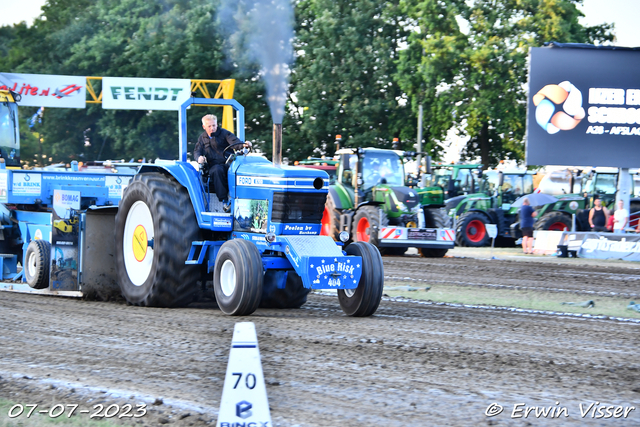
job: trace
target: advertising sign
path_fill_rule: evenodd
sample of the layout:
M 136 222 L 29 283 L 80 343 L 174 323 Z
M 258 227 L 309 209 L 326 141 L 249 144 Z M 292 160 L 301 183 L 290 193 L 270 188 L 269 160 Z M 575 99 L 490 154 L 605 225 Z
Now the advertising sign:
M 78 252 L 79 218 L 78 211 L 80 207 L 81 195 L 79 191 L 56 190 L 54 192 L 53 200 L 51 262 L 51 289 L 73 291 L 78 289 Z
M 637 72 L 640 67 L 640 51 L 581 48 L 532 48 L 530 52 L 529 87 L 527 117 L 526 160 L 527 165 L 555 165 L 600 166 L 635 168 L 640 167 L 640 76 Z
M 110 199 L 111 198 L 122 198 L 122 193 L 130 181 L 132 177 L 126 176 L 105 176 L 105 185 L 108 189 Z
M 268 200 L 236 199 L 234 215 L 234 231 L 243 231 L 259 233 L 266 233 L 268 214 Z
M 576 250 L 577 254 L 580 258 L 605 259 L 617 259 L 633 261 L 640 261 L 640 236 L 633 234 L 621 234 L 586 232 L 564 232 L 560 240 L 570 250 Z
M 12 187 L 12 194 L 15 196 L 27 196 L 40 195 L 42 186 L 41 179 L 41 174 L 35 173 L 13 173 L 12 176 L 13 180 Z
M 0 73 L 0 90 L 10 90 L 23 96 L 18 105 L 25 106 L 65 108 L 85 108 L 86 104 L 86 77 L 81 76 L 48 75 L 30 74 Z
M 191 95 L 189 79 L 169 79 L 135 78 L 104 77 L 102 81 L 103 109 L 147 110 L 179 110 L 182 103 L 188 99 Z

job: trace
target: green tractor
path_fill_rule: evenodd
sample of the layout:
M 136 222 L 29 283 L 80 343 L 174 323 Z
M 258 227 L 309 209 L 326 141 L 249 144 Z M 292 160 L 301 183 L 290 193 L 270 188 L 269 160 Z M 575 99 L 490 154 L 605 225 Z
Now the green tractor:
M 571 175 L 569 187 L 572 191 L 577 185 L 581 186 L 579 192 L 567 194 L 557 195 L 557 202 L 547 204 L 537 208 L 538 215 L 534 226 L 535 230 L 571 231 L 573 214 L 575 217 L 575 231 L 590 231 L 590 226 L 588 220 L 589 209 L 594 206 L 594 201 L 596 197 L 602 200 L 602 204 L 610 210 L 614 210 L 617 191 L 619 174 L 617 169 L 611 168 L 596 168 L 586 175 L 578 171 Z M 636 184 L 636 179 L 631 179 L 630 225 L 635 225 L 637 221 L 638 211 L 640 211 L 640 189 Z M 514 227 L 512 233 L 513 237 L 519 237 L 519 227 Z
M 486 228 L 486 224 L 495 224 L 498 230 L 497 239 L 500 243 L 513 243 L 510 226 L 517 221 L 517 209 L 510 207 L 512 203 L 520 197 L 533 192 L 533 173 L 522 170 L 511 170 L 499 171 L 494 170 L 490 171 L 479 172 L 477 193 L 454 196 L 446 201 L 446 208 L 450 216 L 455 219 L 456 242 L 459 246 L 478 247 L 490 245 L 490 238 Z
M 339 162 L 336 183 L 330 186 L 323 217 L 321 234 L 331 236 L 337 241 L 341 232 L 349 232 L 351 241 L 360 242 L 368 242 L 377 246 L 382 254 L 391 255 L 402 255 L 410 247 L 416 247 L 423 257 L 443 257 L 449 249 L 453 248 L 455 235 L 454 230 L 446 227 L 447 218 L 443 202 L 442 192 L 435 189 L 416 189 L 406 186 L 403 157 L 415 155 L 413 153 L 373 148 L 345 148 L 337 151 L 336 156 Z
M 428 179 L 425 180 L 423 188 L 428 189 L 437 189 L 442 192 L 445 205 L 450 206 L 455 206 L 468 195 L 478 193 L 478 178 L 482 173 L 482 164 L 449 164 L 442 162 L 428 162 L 427 171 Z

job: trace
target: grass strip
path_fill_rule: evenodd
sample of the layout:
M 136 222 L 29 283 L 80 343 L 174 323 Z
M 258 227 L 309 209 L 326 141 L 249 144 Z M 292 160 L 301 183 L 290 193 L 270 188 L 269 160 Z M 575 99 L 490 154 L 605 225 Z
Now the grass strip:
M 640 318 L 640 313 L 626 308 L 631 301 L 627 298 L 551 292 L 513 289 L 489 288 L 443 284 L 431 284 L 423 281 L 419 285 L 414 282 L 392 281 L 386 280 L 383 293 L 391 297 L 400 297 L 437 302 L 510 307 L 537 310 L 610 316 L 611 317 Z M 561 303 L 574 303 L 581 304 L 591 300 L 595 303 L 593 307 L 585 307 Z M 418 290 L 408 290 L 414 288 Z

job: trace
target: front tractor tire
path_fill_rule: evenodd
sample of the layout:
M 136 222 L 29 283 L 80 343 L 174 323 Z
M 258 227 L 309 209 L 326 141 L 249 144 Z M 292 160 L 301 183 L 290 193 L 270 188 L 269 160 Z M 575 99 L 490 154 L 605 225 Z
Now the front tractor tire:
M 234 239 L 226 242 L 222 245 L 215 260 L 214 275 L 214 290 L 217 303 L 223 313 L 234 316 L 244 316 L 249 315 L 257 309 L 261 300 L 263 288 L 263 266 L 260 253 L 255 244 L 243 239 Z
M 193 241 L 200 240 L 200 232 L 187 190 L 171 177 L 158 173 L 143 173 L 135 176 L 125 190 L 115 219 L 116 235 L 116 265 L 118 280 L 121 291 L 127 302 L 134 305 L 160 307 L 183 307 L 193 301 L 198 289 L 197 282 L 201 274 L 199 266 L 185 264 Z
M 46 289 L 49 285 L 51 244 L 47 241 L 42 240 L 32 240 L 29 244 L 26 251 L 24 272 L 25 278 L 29 286 L 34 289 Z
M 568 215 L 561 212 L 550 212 L 544 215 L 537 220 L 533 227 L 537 230 L 562 231 L 567 231 L 571 230 L 571 220 Z
M 362 256 L 362 274 L 356 289 L 339 289 L 338 294 L 339 302 L 342 309 L 347 315 L 355 317 L 363 317 L 370 316 L 375 313 L 380 303 L 382 295 L 384 282 L 384 269 L 380 253 L 376 247 L 371 244 L 364 242 L 356 242 L 347 246 L 346 251 L 346 255 Z
M 379 246 L 379 232 L 381 228 L 388 225 L 388 219 L 385 213 L 379 208 L 375 206 L 362 206 L 356 213 L 353 220 L 352 229 L 352 238 L 354 242 L 364 242 L 369 243 L 377 247 Z
M 490 223 L 488 218 L 483 214 L 476 212 L 469 212 L 462 215 L 457 223 L 456 238 L 458 246 L 477 247 L 487 246 L 489 242 L 489 236 L 485 226 Z

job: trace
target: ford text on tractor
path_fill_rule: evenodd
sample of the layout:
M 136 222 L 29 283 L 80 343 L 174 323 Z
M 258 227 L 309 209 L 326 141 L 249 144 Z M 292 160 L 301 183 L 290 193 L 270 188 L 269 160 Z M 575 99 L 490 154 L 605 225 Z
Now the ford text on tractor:
M 426 191 L 405 186 L 405 173 L 402 158 L 403 152 L 373 148 L 344 148 L 335 153 L 339 160 L 336 183 L 330 186 L 322 221 L 322 234 L 338 239 L 341 232 L 349 231 L 354 242 L 368 242 L 378 247 L 383 254 L 402 254 L 410 247 L 416 247 L 424 257 L 443 257 L 454 245 L 455 234 L 453 229 L 446 227 L 446 213 L 441 210 L 442 205 L 425 204 L 431 195 Z
M 384 273 L 380 254 L 372 244 L 357 242 L 346 247 L 319 233 L 328 184 L 328 174 L 319 170 L 280 166 L 245 150 L 231 153 L 242 146 L 230 147 L 228 179 L 231 211 L 226 213 L 210 190 L 207 176 L 187 162 L 186 113 L 190 105 L 232 106 L 235 111 L 239 138 L 244 141 L 244 108 L 234 100 L 191 98 L 183 104 L 180 113 L 180 143 L 179 160 L 142 164 L 137 171 L 111 174 L 68 171 L 27 172 L 0 169 L 0 190 L 7 194 L 2 206 L 6 253 L 12 255 L 10 262 L 22 261 L 27 286 L 42 293 L 69 294 L 100 292 L 107 286 L 116 286 L 129 303 L 142 306 L 175 307 L 189 305 L 211 282 L 217 304 L 224 313 L 231 315 L 249 315 L 259 307 L 301 307 L 311 289 L 336 289 L 340 306 L 349 316 L 369 316 L 375 312 L 381 299 Z M 17 291 L 18 282 L 3 286 Z M 19 277 L 14 265 L 14 277 L 4 274 L 3 279 Z

